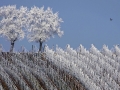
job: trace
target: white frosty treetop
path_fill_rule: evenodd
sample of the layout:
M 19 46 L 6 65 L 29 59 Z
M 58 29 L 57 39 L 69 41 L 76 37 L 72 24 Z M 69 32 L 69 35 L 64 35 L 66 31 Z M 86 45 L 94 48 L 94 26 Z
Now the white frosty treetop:
M 0 34 L 4 37 L 5 37 L 10 41 L 15 41 L 21 39 L 25 38 L 24 37 L 24 33 L 23 29 L 25 22 L 26 19 L 25 18 L 27 10 L 27 8 L 25 7 L 20 7 L 20 9 L 16 9 L 16 6 L 14 5 L 10 6 L 6 6 L 0 7 Z
M 31 8 L 28 14 L 27 23 L 28 29 L 28 33 L 27 38 L 28 36 L 29 41 L 34 41 L 39 42 L 41 39 L 41 42 L 43 42 L 50 38 L 52 36 L 53 38 L 56 33 L 58 36 L 62 36 L 63 35 L 63 31 L 60 30 L 60 23 L 63 22 L 61 18 L 58 17 L 58 13 L 53 13 L 52 9 L 48 7 L 47 10 L 44 10 L 44 7 L 39 8 L 35 6 Z

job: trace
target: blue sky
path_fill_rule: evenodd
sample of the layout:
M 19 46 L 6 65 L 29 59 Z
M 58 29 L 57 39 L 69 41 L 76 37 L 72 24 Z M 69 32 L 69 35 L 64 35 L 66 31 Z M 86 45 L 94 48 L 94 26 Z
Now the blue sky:
M 59 12 L 59 17 L 63 19 L 64 23 L 61 24 L 61 30 L 65 31 L 64 32 L 64 35 L 60 38 L 57 36 L 54 37 L 56 38 L 52 38 L 43 44 L 47 44 L 51 49 L 52 47 L 52 46 L 57 44 L 60 47 L 64 49 L 67 44 L 70 44 L 71 47 L 76 48 L 81 44 L 86 48 L 88 49 L 92 46 L 90 45 L 93 44 L 99 49 L 101 49 L 103 45 L 104 44 L 108 45 L 109 49 L 113 47 L 113 45 L 120 44 L 120 0 L 0 0 L 0 7 L 6 5 L 15 5 L 19 8 L 21 6 L 26 6 L 29 8 L 35 6 L 40 7 L 44 6 L 45 8 L 50 7 L 52 8 L 54 13 L 57 12 Z M 17 41 L 15 44 L 15 49 L 18 50 L 22 46 L 26 47 L 29 51 L 30 50 L 32 45 L 36 45 L 38 48 L 39 44 L 35 42 L 28 42 L 27 39 L 23 39 L 25 40 Z M 10 42 L 5 39 L 1 38 L 0 39 L 0 44 L 2 44 L 5 50 L 8 51 L 10 47 Z M 110 21 L 110 18 L 114 19 L 112 20 L 114 21 Z

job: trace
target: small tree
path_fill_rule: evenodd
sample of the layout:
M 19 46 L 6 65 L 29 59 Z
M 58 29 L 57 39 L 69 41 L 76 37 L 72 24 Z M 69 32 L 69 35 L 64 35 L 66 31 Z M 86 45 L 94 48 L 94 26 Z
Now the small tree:
M 18 39 L 23 39 L 25 34 L 23 30 L 24 26 L 26 21 L 25 21 L 27 9 L 26 7 L 20 7 L 20 9 L 16 9 L 16 8 L 15 4 L 14 6 L 6 6 L 0 7 L 0 34 L 4 37 L 8 39 L 11 43 L 11 44 L 10 52 L 13 52 L 14 45 L 15 41 L 20 40 Z
M 31 8 L 28 14 L 28 18 L 27 21 L 28 19 L 27 23 L 28 29 L 27 28 L 28 32 L 27 37 L 29 41 L 34 41 L 39 42 L 40 46 L 39 47 L 39 51 L 43 50 L 42 49 L 42 43 L 44 42 L 51 37 L 54 37 L 55 34 L 59 35 L 57 36 L 61 36 L 63 35 L 63 31 L 60 30 L 60 23 L 63 22 L 61 18 L 58 17 L 58 13 L 53 13 L 52 8 L 51 10 L 48 6 L 47 10 L 44 10 L 44 7 L 39 8 L 35 6 Z

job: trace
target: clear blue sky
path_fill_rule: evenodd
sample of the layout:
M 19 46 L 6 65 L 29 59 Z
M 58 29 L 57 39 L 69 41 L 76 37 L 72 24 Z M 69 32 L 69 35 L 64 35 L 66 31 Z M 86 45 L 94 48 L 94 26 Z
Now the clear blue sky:
M 64 35 L 60 38 L 57 36 L 54 37 L 56 38 L 52 38 L 43 44 L 47 44 L 50 48 L 51 47 L 54 45 L 58 44 L 58 46 L 64 49 L 67 44 L 69 44 L 72 46 L 70 47 L 77 48 L 81 43 L 85 48 L 89 49 L 91 46 L 91 44 L 93 44 L 99 49 L 101 49 L 103 45 L 104 44 L 105 44 L 109 46 L 110 49 L 111 47 L 112 49 L 113 45 L 120 44 L 120 0 L 0 0 L 0 7 L 6 5 L 15 5 L 18 7 L 22 6 L 26 6 L 29 8 L 35 5 L 36 6 L 40 7 L 44 6 L 45 8 L 50 7 L 52 8 L 54 13 L 57 12 L 59 12 L 59 17 L 63 19 L 64 23 L 61 24 L 61 28 L 64 32 Z M 38 46 L 40 44 L 33 42 L 28 42 L 25 38 L 24 40 L 18 41 L 15 44 L 15 49 L 18 50 L 22 45 L 24 46 L 29 50 L 31 49 L 31 45 L 33 44 Z M 10 42 L 5 39 L 1 38 L 0 39 L 0 44 L 2 44 L 6 51 L 8 51 L 10 47 Z M 110 18 L 114 19 L 112 20 L 114 21 L 110 21 Z

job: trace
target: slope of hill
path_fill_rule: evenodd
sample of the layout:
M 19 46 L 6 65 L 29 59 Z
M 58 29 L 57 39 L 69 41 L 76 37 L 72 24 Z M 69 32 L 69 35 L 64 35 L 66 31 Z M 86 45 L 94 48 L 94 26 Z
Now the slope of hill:
M 0 90 L 85 90 L 81 83 L 74 77 L 66 71 L 62 69 L 61 69 L 52 62 L 47 59 L 45 54 L 43 53 L 10 53 L 2 52 L 0 56 Z
M 49 59 L 47 60 L 50 60 L 56 64 L 59 68 L 64 70 L 68 72 L 73 76 L 77 78 L 85 87 L 86 89 L 91 90 L 120 90 L 120 48 L 117 46 L 115 46 L 113 51 L 109 50 L 107 46 L 104 45 L 102 50 L 101 51 L 97 50 L 93 44 L 89 51 L 87 50 L 81 45 L 80 46 L 77 50 L 75 50 L 68 45 L 67 46 L 65 50 L 64 50 L 58 47 L 56 47 L 56 51 L 51 50 L 47 45 L 45 51 L 47 56 Z
M 105 45 L 101 51 L 100 51 L 92 45 L 92 46 L 89 51 L 85 49 L 82 45 L 76 50 L 73 49 L 68 45 L 65 50 L 62 49 L 57 46 L 55 51 L 46 46 L 44 52 L 42 53 L 17 53 L 1 52 L 0 55 L 0 90 L 120 90 L 120 48 L 117 46 L 114 47 L 114 51 L 109 50 Z

